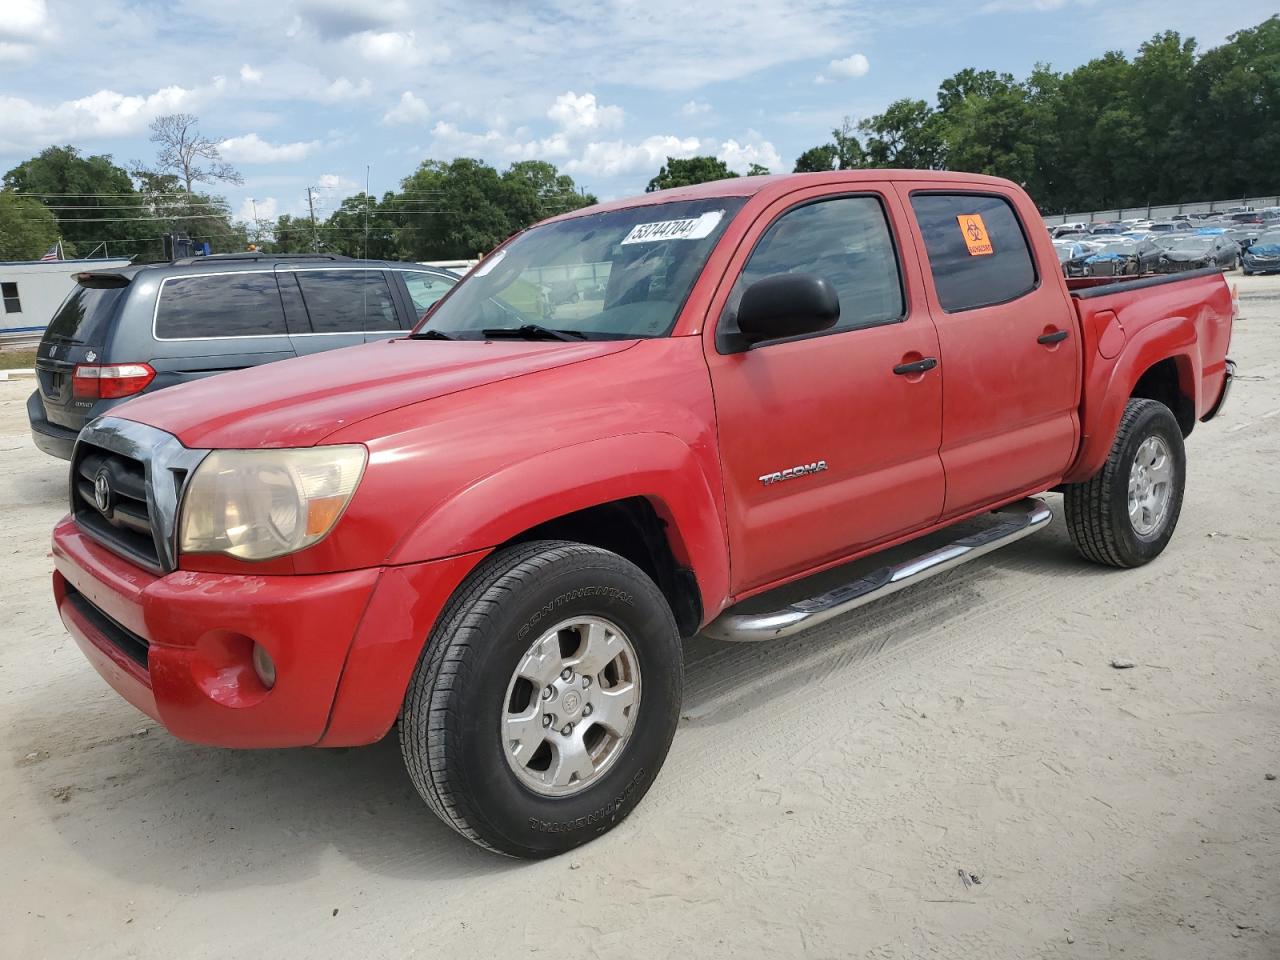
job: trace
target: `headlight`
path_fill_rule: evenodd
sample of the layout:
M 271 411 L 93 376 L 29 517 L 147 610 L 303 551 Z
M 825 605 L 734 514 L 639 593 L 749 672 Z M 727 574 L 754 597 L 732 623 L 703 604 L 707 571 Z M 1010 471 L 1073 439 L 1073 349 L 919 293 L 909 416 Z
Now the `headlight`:
M 354 493 L 367 461 L 367 450 L 358 444 L 297 449 L 219 450 L 210 453 L 197 468 L 184 493 L 178 545 L 181 553 L 221 553 L 246 560 L 264 560 L 292 553 L 321 540 L 333 528 Z

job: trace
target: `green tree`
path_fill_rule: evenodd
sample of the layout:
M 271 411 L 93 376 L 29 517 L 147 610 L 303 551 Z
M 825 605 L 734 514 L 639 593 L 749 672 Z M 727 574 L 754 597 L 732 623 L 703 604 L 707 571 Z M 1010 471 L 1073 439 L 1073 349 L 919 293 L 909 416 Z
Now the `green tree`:
M 770 170 L 766 167 L 760 164 L 752 162 L 749 166 L 746 176 L 762 176 L 770 174 Z
M 795 172 L 821 172 L 836 169 L 843 170 L 860 168 L 866 166 L 866 154 L 856 134 L 852 120 L 846 116 L 840 127 L 832 130 L 832 142 L 809 148 L 800 155 L 795 166 Z
M 58 224 L 52 213 L 42 204 L 36 200 L 15 195 L 11 190 L 0 191 L 0 260 L 25 260 L 36 259 L 44 255 L 59 239 Z
M 738 175 L 729 169 L 724 161 L 711 156 L 696 156 L 688 159 L 668 157 L 665 165 L 661 167 L 657 175 L 649 181 L 645 192 L 649 192 L 737 177 Z
M 941 122 L 946 140 L 945 153 L 947 166 L 954 170 L 1005 177 L 1020 183 L 1027 183 L 1033 175 L 1037 158 L 1034 148 L 1026 135 L 1034 123 L 1028 89 L 1007 74 L 992 78 L 989 71 L 979 75 L 980 82 L 960 99 L 951 93 L 947 97 L 950 106 L 941 112 Z
M 793 171 L 798 173 L 831 171 L 838 168 L 838 152 L 835 144 L 824 144 L 807 149 L 798 157 Z
M 12 168 L 4 177 L 5 187 L 43 202 L 57 217 L 63 240 L 86 254 L 104 240 L 120 249 L 135 251 L 142 245 L 132 241 L 155 235 L 155 225 L 147 222 L 150 213 L 125 170 L 114 163 L 109 155 L 82 156 L 74 146 L 48 147 L 38 155 Z
M 302 253 L 311 252 L 313 248 L 313 231 L 309 218 L 296 217 L 286 214 L 278 217 L 272 229 L 271 250 L 277 253 Z
M 859 124 L 859 129 L 866 137 L 864 162 L 866 166 L 920 169 L 940 169 L 944 166 L 945 152 L 944 126 L 939 115 L 923 100 L 900 99 L 891 104 L 884 113 L 867 119 Z
M 1280 172 L 1276 159 L 1280 154 L 1280 16 L 1272 16 L 1256 27 L 1234 33 L 1226 44 L 1207 52 L 1194 67 L 1191 86 L 1195 92 L 1188 129 L 1199 161 L 1205 165 L 1205 177 L 1211 179 L 1216 193 L 1224 197 L 1241 196 L 1261 190 L 1273 191 Z
M 502 175 L 503 181 L 511 188 L 512 210 L 517 219 L 526 224 L 597 203 L 596 197 L 579 191 L 571 176 L 559 173 L 555 166 L 547 162 L 530 160 L 513 163 Z

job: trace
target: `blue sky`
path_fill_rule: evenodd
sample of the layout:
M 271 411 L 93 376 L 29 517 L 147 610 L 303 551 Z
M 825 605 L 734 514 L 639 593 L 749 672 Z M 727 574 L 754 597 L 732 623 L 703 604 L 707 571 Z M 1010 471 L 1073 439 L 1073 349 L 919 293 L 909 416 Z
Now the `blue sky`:
M 306 212 L 306 187 L 319 187 L 320 215 L 363 186 L 368 164 L 373 193 L 391 189 L 423 159 L 479 156 L 499 166 L 524 158 L 549 159 L 603 199 L 639 193 L 667 155 L 715 154 L 742 172 L 752 161 L 786 172 L 803 149 L 825 141 L 844 115 L 860 120 L 902 96 L 931 98 L 939 81 L 967 65 L 1024 74 L 1039 60 L 1064 70 L 1112 48 L 1131 53 L 1154 32 L 1173 28 L 1209 47 L 1265 16 L 1255 4 L 1210 4 L 1200 0 L 989 0 L 901 3 L 866 0 L 590 0 L 430 2 L 403 0 L 169 0 L 165 2 L 5 0 L 0 5 L 0 173 L 53 142 L 114 155 L 118 162 L 153 159 L 145 125 L 158 113 L 193 112 L 246 179 L 243 186 L 223 189 L 241 217 Z

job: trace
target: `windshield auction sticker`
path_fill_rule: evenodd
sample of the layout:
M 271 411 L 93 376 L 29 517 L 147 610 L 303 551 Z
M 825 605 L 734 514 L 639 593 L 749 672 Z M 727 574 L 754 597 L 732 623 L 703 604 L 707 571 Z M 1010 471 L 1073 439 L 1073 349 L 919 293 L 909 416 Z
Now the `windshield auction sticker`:
M 993 254 L 994 250 L 993 246 L 981 215 L 977 214 L 965 214 L 956 216 L 970 256 L 984 256 Z
M 724 210 L 706 212 L 699 217 L 637 224 L 621 242 L 621 245 L 648 243 L 671 240 L 694 240 L 706 238 L 715 228 L 723 217 Z

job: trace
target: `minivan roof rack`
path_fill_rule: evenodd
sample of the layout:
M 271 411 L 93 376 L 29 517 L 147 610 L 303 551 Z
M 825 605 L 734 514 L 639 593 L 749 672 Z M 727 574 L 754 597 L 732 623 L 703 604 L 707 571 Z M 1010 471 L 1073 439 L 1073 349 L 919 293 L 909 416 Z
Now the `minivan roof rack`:
M 225 263 L 234 261 L 253 262 L 265 260 L 317 260 L 340 261 L 351 260 L 349 256 L 317 253 L 298 253 L 276 254 L 251 252 L 239 253 L 215 254 L 177 259 L 170 262 L 175 265 L 189 266 L 207 262 Z

